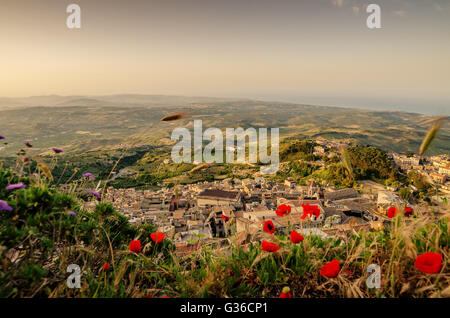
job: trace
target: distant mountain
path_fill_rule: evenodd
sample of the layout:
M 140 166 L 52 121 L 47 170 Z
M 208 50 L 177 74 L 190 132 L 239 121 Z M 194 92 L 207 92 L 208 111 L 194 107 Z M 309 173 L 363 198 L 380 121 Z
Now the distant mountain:
M 90 96 L 83 96 L 79 95 L 69 96 L 50 95 L 46 96 L 35 96 L 20 98 L 0 98 L 0 108 L 9 109 L 19 107 L 46 106 L 47 107 L 85 106 L 95 107 L 100 106 L 129 107 L 141 106 L 150 107 L 177 106 L 195 103 L 211 103 L 223 101 L 232 101 L 237 99 L 225 98 L 177 96 L 155 95 L 123 94 L 118 95 Z
M 114 95 L 78 95 L 64 96 L 56 95 L 34 96 L 19 98 L 14 98 L 0 97 L 0 109 L 11 109 L 19 107 L 45 106 L 50 107 L 61 107 L 80 106 L 99 107 L 103 106 L 118 107 L 164 107 L 181 106 L 190 104 L 228 102 L 260 100 L 266 103 L 274 103 L 279 102 L 283 103 L 317 105 L 327 105 L 331 107 L 338 107 L 362 109 L 377 111 L 387 111 L 394 109 L 397 111 L 412 112 L 429 115 L 450 115 L 450 108 L 448 102 L 438 101 L 430 101 L 413 99 L 373 100 L 363 98 L 323 97 L 274 96 L 268 95 L 262 95 L 257 98 L 221 98 L 213 97 L 191 96 L 152 95 L 138 94 L 118 94 Z
M 92 107 L 99 106 L 118 106 L 118 104 L 116 104 L 96 99 L 90 98 L 76 98 L 70 100 L 64 101 L 56 105 L 52 105 L 55 106 L 61 107 L 68 106 L 88 106 Z

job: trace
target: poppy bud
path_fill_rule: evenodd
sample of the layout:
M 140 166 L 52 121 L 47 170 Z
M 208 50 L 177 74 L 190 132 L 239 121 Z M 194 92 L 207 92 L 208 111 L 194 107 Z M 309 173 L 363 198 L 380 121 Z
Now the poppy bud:
M 292 298 L 292 296 L 290 292 L 290 288 L 286 286 L 282 290 L 282 292 L 279 298 Z
M 110 266 L 111 265 L 107 262 L 103 265 L 102 269 L 105 271 L 108 271 Z

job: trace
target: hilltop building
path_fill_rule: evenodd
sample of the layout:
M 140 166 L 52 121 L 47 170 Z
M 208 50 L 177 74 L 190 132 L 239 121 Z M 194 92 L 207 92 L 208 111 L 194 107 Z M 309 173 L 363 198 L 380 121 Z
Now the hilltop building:
M 197 204 L 199 207 L 216 206 L 242 206 L 241 196 L 241 192 L 236 192 L 220 190 L 216 189 L 206 189 L 197 196 Z

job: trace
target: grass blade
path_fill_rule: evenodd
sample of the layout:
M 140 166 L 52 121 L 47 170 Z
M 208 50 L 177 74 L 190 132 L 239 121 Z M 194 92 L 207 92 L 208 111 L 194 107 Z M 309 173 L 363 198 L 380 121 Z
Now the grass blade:
M 341 151 L 341 159 L 344 166 L 348 171 L 351 177 L 353 178 L 353 170 L 349 155 L 347 148 L 343 148 Z
M 421 156 L 427 151 L 438 134 L 443 124 L 446 119 L 446 117 L 440 117 L 434 121 L 431 126 L 422 142 L 420 149 L 419 155 Z

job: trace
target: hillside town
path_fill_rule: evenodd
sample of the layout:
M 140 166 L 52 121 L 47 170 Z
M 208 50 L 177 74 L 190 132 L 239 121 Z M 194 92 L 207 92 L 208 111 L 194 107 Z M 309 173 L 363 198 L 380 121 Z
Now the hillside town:
M 417 171 L 427 179 L 431 183 L 433 183 L 439 186 L 441 191 L 445 193 L 450 193 L 450 155 L 443 155 L 421 158 L 417 155 L 402 155 L 391 153 L 389 156 L 400 170 L 406 173 L 413 171 Z
M 131 224 L 152 223 L 158 231 L 163 232 L 175 242 L 177 254 L 188 255 L 203 246 L 209 245 L 216 249 L 233 243 L 243 245 L 260 240 L 263 234 L 263 223 L 270 219 L 275 226 L 277 233 L 287 235 L 292 229 L 303 235 L 313 234 L 324 237 L 343 237 L 361 230 L 377 230 L 389 223 L 386 212 L 389 207 L 411 207 L 417 213 L 429 213 L 430 209 L 424 204 L 413 203 L 401 198 L 397 188 L 380 184 L 369 180 L 360 182 L 359 187 L 338 189 L 330 185 L 317 183 L 314 179 L 307 185 L 298 185 L 291 177 L 281 182 L 270 181 L 261 176 L 250 178 L 234 178 L 167 187 L 163 187 L 158 191 L 145 190 L 108 188 L 103 200 L 110 203 L 121 213 L 129 218 Z M 387 155 L 399 170 L 406 174 L 413 170 L 418 172 L 439 188 L 440 193 L 447 198 L 450 191 L 450 163 L 448 155 L 420 158 L 415 155 L 403 155 L 392 153 Z M 323 155 L 330 149 L 341 147 L 341 143 L 319 140 L 318 145 L 313 148 L 316 154 Z M 278 217 L 275 211 L 282 204 L 290 207 L 291 212 L 283 217 Z M 304 215 L 310 206 L 318 207 L 318 215 Z M 417 190 L 411 184 L 411 191 Z

